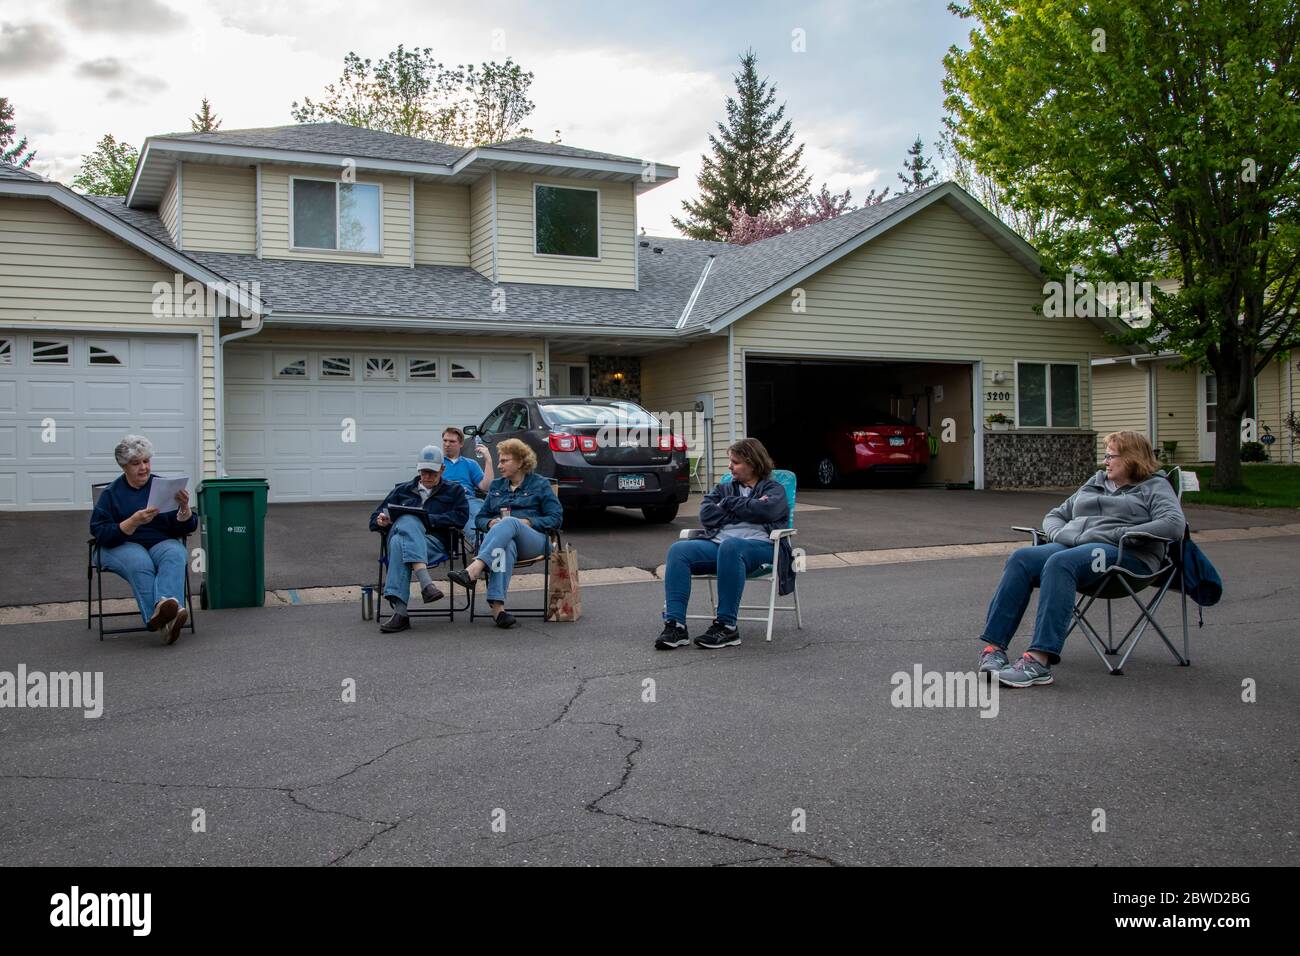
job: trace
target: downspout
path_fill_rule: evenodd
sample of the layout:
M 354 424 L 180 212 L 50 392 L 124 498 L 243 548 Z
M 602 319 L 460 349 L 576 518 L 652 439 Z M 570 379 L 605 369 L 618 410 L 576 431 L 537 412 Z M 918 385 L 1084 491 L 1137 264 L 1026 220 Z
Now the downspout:
M 1295 405 L 1292 381 L 1292 360 L 1295 356 L 1294 350 L 1288 353 L 1287 362 L 1287 408 L 1289 413 L 1294 414 L 1295 410 Z M 1295 441 L 1288 439 L 1289 455 L 1290 464 L 1295 464 Z
M 224 453 L 224 389 L 223 350 L 227 343 L 254 335 L 263 330 L 264 324 L 264 316 L 260 314 L 256 315 L 256 324 L 250 328 L 242 328 L 223 337 L 220 332 L 220 308 L 214 318 L 214 383 L 216 459 L 217 477 L 227 477 Z M 226 299 L 227 306 L 230 301 Z

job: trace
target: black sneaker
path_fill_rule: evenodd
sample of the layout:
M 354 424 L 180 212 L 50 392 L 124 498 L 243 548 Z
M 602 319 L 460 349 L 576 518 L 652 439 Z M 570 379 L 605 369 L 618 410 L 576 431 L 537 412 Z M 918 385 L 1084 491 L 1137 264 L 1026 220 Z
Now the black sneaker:
M 742 642 L 737 627 L 725 625 L 715 620 L 703 635 L 695 639 L 695 643 L 699 648 L 712 649 L 738 645 Z
M 382 633 L 393 633 L 410 629 L 411 623 L 408 614 L 402 613 L 395 613 L 386 621 L 379 628 Z
M 654 647 L 660 650 L 669 650 L 688 645 L 690 641 L 686 625 L 670 620 L 665 621 L 663 631 L 655 642 Z

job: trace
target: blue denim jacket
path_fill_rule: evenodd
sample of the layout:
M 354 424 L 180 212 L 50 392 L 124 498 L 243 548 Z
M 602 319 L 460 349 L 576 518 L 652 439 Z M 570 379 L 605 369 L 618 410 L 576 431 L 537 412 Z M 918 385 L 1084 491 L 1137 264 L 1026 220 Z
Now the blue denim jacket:
M 528 519 L 533 528 L 543 533 L 560 529 L 563 519 L 563 507 L 551 488 L 549 479 L 530 471 L 517 489 L 512 489 L 508 478 L 498 478 L 492 481 L 482 508 L 475 520 L 476 529 L 485 533 L 489 521 L 500 516 L 501 507 L 510 507 L 512 517 Z

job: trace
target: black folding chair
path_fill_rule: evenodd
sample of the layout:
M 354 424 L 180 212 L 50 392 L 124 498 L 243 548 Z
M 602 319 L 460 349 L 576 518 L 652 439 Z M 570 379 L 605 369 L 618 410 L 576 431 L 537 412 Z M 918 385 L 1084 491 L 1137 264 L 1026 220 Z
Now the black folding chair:
M 144 623 L 133 627 L 105 628 L 104 621 L 108 618 L 139 616 L 139 610 L 106 612 L 103 605 L 103 575 L 114 571 L 103 568 L 99 545 L 93 536 L 88 538 L 88 558 L 87 573 L 88 585 L 87 608 L 87 628 L 91 629 L 94 622 L 98 621 L 98 632 L 100 642 L 108 635 L 143 632 L 150 632 Z M 188 544 L 188 534 L 180 539 L 187 549 L 187 558 L 185 568 L 185 604 L 188 614 L 187 627 L 193 635 L 196 631 L 195 620 L 197 615 L 192 596 L 189 573 Z M 109 483 L 92 484 L 92 509 L 99 496 Z
M 1090 644 L 1112 676 L 1122 676 L 1124 666 L 1149 626 L 1153 627 L 1180 666 L 1190 666 L 1187 596 L 1180 591 L 1181 600 L 1183 649 L 1181 655 L 1155 617 L 1169 589 L 1179 581 L 1186 545 L 1190 538 L 1190 526 L 1185 526 L 1181 539 L 1168 539 L 1142 532 L 1128 532 L 1119 540 L 1117 561 L 1093 584 L 1079 588 L 1066 638 L 1077 628 L 1084 632 Z M 1139 540 L 1164 542 L 1166 556 L 1159 568 L 1147 573 L 1133 572 L 1121 566 L 1126 542 Z M 1139 610 L 1139 616 L 1117 642 L 1114 637 L 1113 602 L 1130 598 Z M 1105 639 L 1085 616 L 1099 599 L 1106 602 L 1107 624 Z M 1181 469 L 1175 468 L 1164 476 L 1171 484 L 1180 502 L 1182 495 Z M 1046 542 L 1048 536 L 1040 529 L 1016 526 L 1012 530 L 1030 533 L 1034 546 Z M 1154 595 L 1145 602 L 1138 593 L 1154 588 Z M 1116 664 L 1108 658 L 1120 657 Z
M 541 562 L 543 569 L 542 601 L 539 607 L 526 606 L 519 608 L 512 605 L 508 612 L 515 617 L 539 617 L 546 621 L 549 617 L 548 607 L 550 560 L 552 553 L 563 548 L 561 534 L 558 529 L 547 533 L 548 545 L 543 554 L 532 558 L 517 561 L 511 573 L 516 573 L 522 568 L 534 566 Z M 470 620 L 493 616 L 490 614 L 481 614 L 476 612 L 477 589 L 470 591 Z M 487 564 L 487 569 L 484 574 L 484 584 L 491 573 L 491 557 L 477 556 Z
M 411 617 L 446 618 L 454 622 L 456 612 L 464 612 L 472 607 L 472 595 L 467 595 L 464 605 L 456 607 L 455 590 L 457 586 L 449 580 L 445 606 L 440 602 L 431 607 L 408 605 L 407 614 Z M 391 610 L 385 615 L 386 601 L 382 598 L 389 564 L 389 535 L 386 530 L 382 535 L 378 563 L 378 580 L 375 591 L 377 603 L 375 616 L 377 623 L 381 625 L 392 616 Z M 445 563 L 449 569 L 454 568 L 458 558 L 463 569 L 469 561 L 465 539 L 460 529 L 448 528 L 449 558 L 431 567 L 438 567 Z

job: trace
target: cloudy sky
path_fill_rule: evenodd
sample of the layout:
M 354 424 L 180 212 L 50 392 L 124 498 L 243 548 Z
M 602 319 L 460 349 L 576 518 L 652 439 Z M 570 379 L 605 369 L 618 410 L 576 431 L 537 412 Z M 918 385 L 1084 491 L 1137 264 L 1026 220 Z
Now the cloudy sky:
M 16 123 L 39 153 L 33 169 L 67 183 L 75 174 L 80 158 L 107 132 L 139 147 L 147 135 L 183 130 L 205 95 L 228 129 L 288 124 L 290 103 L 318 93 L 338 76 L 349 49 L 377 60 L 399 44 L 431 47 L 444 63 L 465 63 L 510 57 L 535 74 L 531 97 L 537 105 L 529 123 L 538 139 L 551 139 L 557 129 L 566 143 L 681 166 L 680 179 L 642 197 L 640 219 L 652 234 L 673 235 L 669 219 L 694 192 L 699 160 L 732 86 L 738 54 L 752 46 L 761 72 L 775 81 L 815 182 L 861 197 L 868 188 L 896 184 L 905 149 L 919 133 L 932 153 L 942 117 L 942 56 L 951 44 L 964 45 L 969 27 L 946 10 L 946 0 L 863 0 L 835 2 L 657 2 L 649 3 L 404 0 L 304 0 L 295 3 L 237 0 L 0 0 L 0 92 L 16 107 Z M 805 51 L 793 50 L 794 31 L 803 31 Z

